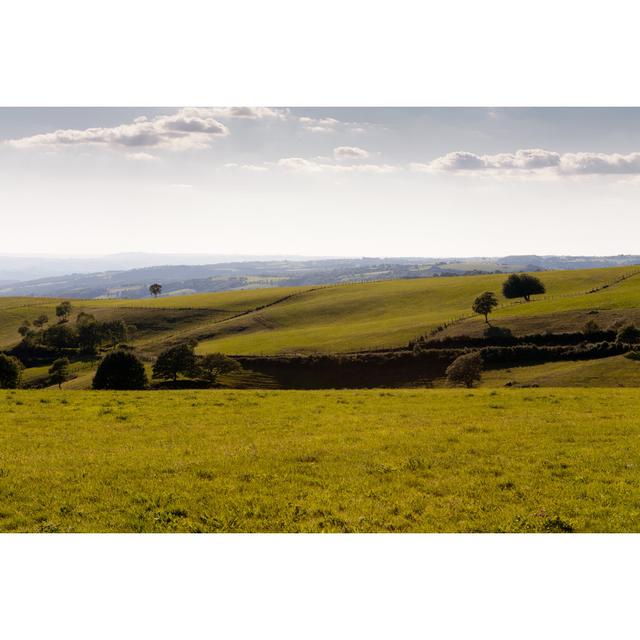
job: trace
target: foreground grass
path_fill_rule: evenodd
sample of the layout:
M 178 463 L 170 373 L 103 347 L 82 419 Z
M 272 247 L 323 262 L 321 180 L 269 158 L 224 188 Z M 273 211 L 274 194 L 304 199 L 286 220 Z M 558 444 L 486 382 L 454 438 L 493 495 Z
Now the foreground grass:
M 0 531 L 200 532 L 229 531 L 417 531 L 640 531 L 640 391 L 629 389 L 507 389 L 503 390 L 299 391 L 76 392 L 32 391 L 0 391 Z

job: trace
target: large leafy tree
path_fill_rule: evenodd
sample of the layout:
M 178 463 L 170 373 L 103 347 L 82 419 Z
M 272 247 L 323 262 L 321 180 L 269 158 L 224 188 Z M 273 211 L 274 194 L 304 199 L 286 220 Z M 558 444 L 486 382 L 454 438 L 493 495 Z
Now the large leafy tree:
M 527 274 L 511 274 L 503 284 L 503 295 L 509 299 L 522 297 L 529 302 L 531 295 L 542 294 L 546 292 L 545 286 L 538 277 Z
M 181 344 L 163 351 L 158 357 L 153 367 L 153 378 L 166 379 L 176 381 L 179 374 L 190 376 L 197 372 L 196 359 L 193 344 Z
M 93 389 L 100 390 L 127 390 L 142 389 L 147 386 L 148 380 L 143 363 L 133 354 L 127 350 L 118 349 L 106 355 L 99 365 L 92 383 Z
M 473 311 L 478 314 L 484 315 L 486 324 L 489 324 L 488 316 L 497 305 L 498 307 L 498 301 L 494 293 L 487 290 L 475 298 L 472 307 Z
M 15 357 L 0 353 L 0 388 L 16 388 L 20 385 L 23 366 L 21 362 Z

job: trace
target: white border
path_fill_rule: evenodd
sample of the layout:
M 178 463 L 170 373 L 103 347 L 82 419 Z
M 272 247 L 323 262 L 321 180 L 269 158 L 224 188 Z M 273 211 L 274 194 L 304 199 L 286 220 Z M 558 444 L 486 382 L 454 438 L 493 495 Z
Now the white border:
M 341 106 L 459 106 L 640 105 L 640 85 L 637 81 L 637 5 L 631 2 L 474 0 L 441 2 L 326 0 L 320 3 L 286 0 L 227 2 L 114 0 L 105 4 L 80 0 L 6 2 L 2 9 L 0 104 L 23 106 L 222 105 Z M 638 536 L 60 536 L 0 536 L 2 631 L 7 638 L 194 638 L 399 638 L 421 636 L 440 638 L 618 638 L 635 628 Z

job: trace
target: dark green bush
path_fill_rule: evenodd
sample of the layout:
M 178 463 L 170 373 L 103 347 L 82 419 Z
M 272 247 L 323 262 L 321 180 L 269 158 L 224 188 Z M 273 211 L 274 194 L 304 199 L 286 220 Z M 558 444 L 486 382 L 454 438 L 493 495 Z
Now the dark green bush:
M 147 386 L 148 380 L 143 363 L 131 352 L 123 350 L 116 350 L 106 355 L 100 364 L 94 377 L 92 385 L 94 389 L 102 389 L 125 390 L 142 389 Z

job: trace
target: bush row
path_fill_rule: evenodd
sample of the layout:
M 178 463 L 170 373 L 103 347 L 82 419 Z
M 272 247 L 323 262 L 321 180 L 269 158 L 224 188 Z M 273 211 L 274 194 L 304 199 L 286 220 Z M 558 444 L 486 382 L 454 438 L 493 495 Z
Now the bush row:
M 584 342 L 593 343 L 609 341 L 615 341 L 617 333 L 613 328 L 608 330 L 599 330 L 587 333 L 583 332 L 552 333 L 548 332 L 515 336 L 507 330 L 498 330 L 492 335 L 480 337 L 473 337 L 465 335 L 443 337 L 439 339 L 427 338 L 420 338 L 410 344 L 408 348 L 429 349 L 443 349 L 466 348 L 477 349 L 490 346 L 536 345 L 541 346 L 576 345 Z

